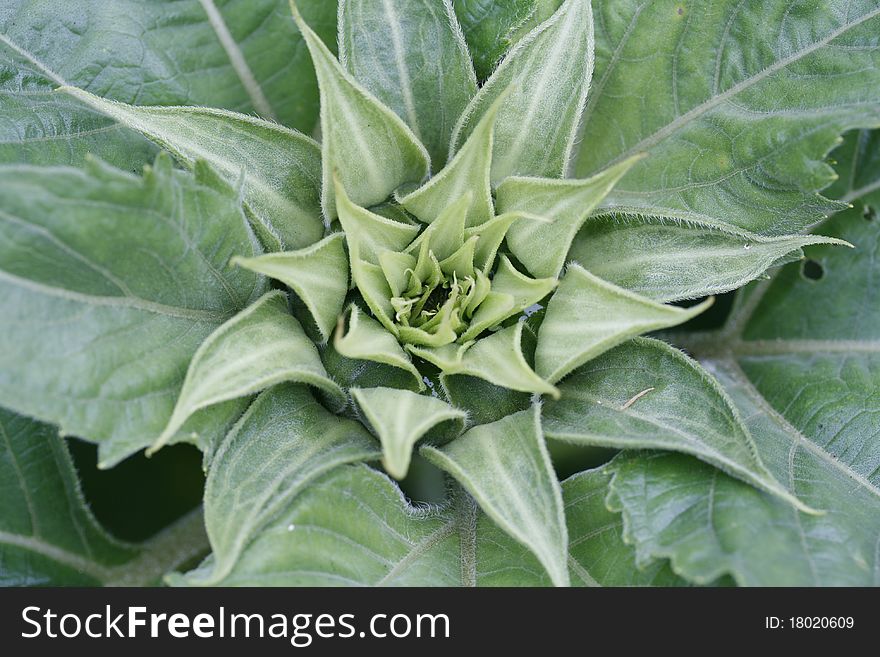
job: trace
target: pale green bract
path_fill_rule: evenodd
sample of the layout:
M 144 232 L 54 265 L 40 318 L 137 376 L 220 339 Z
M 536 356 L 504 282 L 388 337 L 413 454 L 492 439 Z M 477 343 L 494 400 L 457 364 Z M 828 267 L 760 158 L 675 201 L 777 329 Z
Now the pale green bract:
M 436 0 L 259 1 L 253 15 L 275 12 L 248 42 L 230 20 L 247 18 L 231 5 L 192 0 L 226 62 L 206 83 L 184 66 L 178 90 L 154 50 L 170 47 L 162 29 L 153 36 L 137 91 L 108 87 L 11 24 L 0 33 L 0 99 L 0 190 L 0 483 L 14 480 L 12 503 L 0 505 L 0 583 L 147 584 L 205 554 L 198 568 L 165 577 L 174 585 L 490 585 L 877 584 L 878 493 L 877 230 L 880 138 L 866 130 L 850 137 L 836 153 L 841 177 L 825 200 L 817 194 L 833 177 L 825 157 L 845 129 L 880 125 L 880 14 L 870 1 L 789 11 L 789 2 L 699 4 L 605 0 Z M 114 542 L 87 511 L 67 453 L 51 427 L 98 444 L 105 467 L 143 449 L 188 440 L 204 451 L 204 509 L 141 546 Z M 712 297 L 764 278 L 739 296 L 728 323 L 716 333 L 676 329 L 713 306 Z M 560 481 L 567 450 L 622 449 L 609 463 Z M 276 85 L 279 47 L 284 38 L 300 46 L 291 61 L 311 60 L 287 96 Z M 445 502 L 419 505 L 408 499 L 431 475 L 447 481 Z M 92 7 L 88 13 L 107 34 L 122 14 Z M 832 238 L 800 232 L 852 203 L 822 227 Z M 694 360 L 666 342 L 639 336 L 653 331 L 688 348 Z M 14 18 L 26 22 L 31 1 L 18 0 Z M 136 19 L 154 11 L 131 5 Z

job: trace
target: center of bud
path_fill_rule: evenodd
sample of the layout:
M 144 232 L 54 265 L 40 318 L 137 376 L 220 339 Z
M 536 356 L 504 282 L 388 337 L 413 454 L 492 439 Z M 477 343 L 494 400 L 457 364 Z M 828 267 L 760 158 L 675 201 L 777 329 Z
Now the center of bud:
M 466 327 L 473 310 L 470 306 L 476 290 L 476 281 L 473 275 L 459 276 L 458 272 L 445 273 L 438 264 L 437 268 L 432 268 L 431 274 L 423 279 L 413 270 L 407 270 L 410 278 L 408 288 L 390 300 L 394 313 L 394 319 L 403 340 L 418 343 L 430 342 L 435 347 L 455 341 Z M 437 262 L 432 252 L 431 262 Z

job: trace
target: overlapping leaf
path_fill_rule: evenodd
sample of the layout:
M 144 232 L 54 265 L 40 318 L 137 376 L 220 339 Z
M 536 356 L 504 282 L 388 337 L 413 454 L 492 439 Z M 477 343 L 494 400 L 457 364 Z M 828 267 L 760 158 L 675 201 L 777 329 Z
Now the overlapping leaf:
M 876 201 L 876 195 L 867 197 L 853 209 L 837 216 L 822 229 L 857 245 L 853 253 L 829 246 L 807 247 L 807 253 L 822 275 L 817 279 L 803 276 L 800 263 L 787 266 L 772 281 L 759 284 L 742 297 L 725 331 L 694 340 L 691 347 L 725 386 L 745 418 L 763 461 L 774 475 L 805 503 L 827 512 L 821 516 L 807 516 L 725 476 L 682 457 L 661 456 L 625 458 L 616 465 L 611 502 L 624 513 L 628 539 L 635 542 L 641 559 L 670 557 L 678 571 L 697 581 L 706 581 L 722 573 L 731 573 L 739 583 L 759 585 L 879 585 L 876 548 L 880 530 L 880 489 L 877 478 L 880 461 L 877 423 L 880 368 L 877 357 L 878 298 L 872 280 L 877 274 L 878 223 L 863 211 Z
M 320 201 L 321 173 L 320 145 L 304 135 L 271 122 L 220 110 L 194 107 L 138 107 L 106 100 L 73 87 L 62 87 L 63 91 L 130 128 L 138 131 L 172 153 L 190 168 L 200 159 L 210 162 L 232 185 L 241 180 L 245 198 L 256 219 L 255 224 L 265 244 L 273 249 L 306 247 L 323 235 Z
M 262 393 L 234 428 L 219 444 L 211 461 L 205 494 L 205 521 L 213 552 L 208 567 L 192 577 L 193 583 L 213 583 L 223 580 L 236 567 L 249 542 L 259 535 L 280 513 L 284 513 L 294 497 L 322 475 L 341 464 L 377 458 L 378 454 L 374 441 L 359 423 L 334 416 L 316 402 L 305 386 L 283 384 Z
M 71 0 L 62 6 L 30 0 L 9 0 L 0 19 L 0 65 L 3 95 L 0 117 L 0 161 L 80 165 L 89 152 L 135 173 L 156 157 L 151 144 L 80 103 L 52 91 L 68 83 L 112 100 L 141 105 L 201 105 L 261 115 L 309 133 L 318 117 L 318 89 L 309 58 L 290 16 L 286 0 L 181 0 L 174 4 L 176 20 L 168 20 L 166 4 L 123 0 L 97 3 L 90 0 Z M 301 10 L 327 43 L 335 43 L 336 6 L 325 0 L 301 0 Z
M 507 178 L 497 189 L 499 213 L 518 212 L 539 217 L 546 221 L 537 222 L 524 218 L 514 223 L 507 235 L 507 242 L 511 251 L 533 275 L 543 277 L 557 277 L 562 270 L 573 239 L 591 212 L 635 163 L 642 158 L 635 156 L 585 180 L 564 180 L 518 177 Z
M 639 334 L 680 324 L 697 315 L 711 304 L 711 299 L 687 309 L 662 305 L 601 280 L 578 265 L 571 264 L 549 304 L 538 334 L 538 344 L 535 357 L 537 373 L 552 383 L 557 382 L 574 369 L 607 350 Z
M 229 570 L 220 579 L 219 561 L 212 557 L 198 569 L 169 579 L 174 584 L 322 586 L 369 585 L 398 586 L 551 586 L 551 578 L 532 553 L 493 523 L 466 494 L 459 494 L 443 507 L 414 507 L 407 503 L 391 480 L 366 466 L 343 466 L 307 485 L 290 476 L 285 487 L 272 488 L 271 501 L 294 499 L 276 516 L 251 535 Z M 662 561 L 637 570 L 633 550 L 620 539 L 621 518 L 604 507 L 608 475 L 601 470 L 582 473 L 561 484 L 570 538 L 568 560 L 572 583 L 579 586 L 678 585 L 683 583 Z M 253 507 L 242 505 L 225 522 L 218 514 L 216 526 L 236 530 L 235 519 L 247 519 Z M 217 494 L 227 489 L 217 485 Z
M 0 168 L 0 374 L 0 403 L 17 411 L 61 426 L 61 433 L 76 435 L 99 443 L 102 463 L 111 464 L 155 440 L 167 423 L 189 361 L 204 338 L 258 296 L 265 284 L 253 273 L 227 265 L 232 254 L 258 254 L 258 246 L 241 209 L 237 194 L 204 164 L 196 164 L 195 175 L 171 169 L 170 157 L 162 156 L 142 179 L 93 161 L 85 170 L 7 165 Z M 182 435 L 199 431 L 192 425 Z
M 568 540 L 560 489 L 543 441 L 539 418 L 539 408 L 535 408 L 511 415 L 497 422 L 472 428 L 461 437 L 442 448 L 424 447 L 421 451 L 432 462 L 451 474 L 480 503 L 480 508 L 511 536 L 530 549 L 549 574 L 554 585 L 563 586 L 568 584 L 567 551 Z
M 708 226 L 678 224 L 658 217 L 647 217 L 639 219 L 606 217 L 591 219 L 576 237 L 568 254 L 569 258 L 602 279 L 660 302 L 695 298 L 730 291 L 762 276 L 768 269 L 802 257 L 802 248 L 810 244 L 835 243 L 834 239 L 816 235 L 797 235 L 777 237 L 767 237 L 745 231 L 720 229 Z
M 504 3 L 493 0 L 453 0 L 454 7 L 468 43 L 475 68 L 480 80 L 487 79 L 507 50 L 540 23 L 549 18 L 561 3 L 561 0 L 508 0 Z
M 435 171 L 439 171 L 445 164 L 450 140 L 456 120 L 477 90 L 475 75 L 463 36 L 457 22 L 450 0 L 339 0 L 339 59 L 345 69 L 368 90 L 403 119 L 426 148 Z
M 409 357 L 393 335 L 386 330 L 380 323 L 367 315 L 356 305 L 352 305 L 340 320 L 334 339 L 334 348 L 338 353 L 347 358 L 382 364 L 401 370 L 412 376 L 411 380 L 419 390 L 425 389 L 421 376 Z
M 751 436 L 724 392 L 701 367 L 675 349 L 655 340 L 636 339 L 618 347 L 578 369 L 561 385 L 561 400 L 549 402 L 542 416 L 544 431 L 550 437 L 577 444 L 632 449 L 652 448 L 679 451 L 693 455 L 738 478 L 770 492 L 803 510 L 804 506 L 769 472 L 761 460 Z
M 327 342 L 341 315 L 348 290 L 348 259 L 343 245 L 344 237 L 341 233 L 333 233 L 323 240 L 298 251 L 267 254 L 252 258 L 237 257 L 232 260 L 234 264 L 281 281 L 294 291 L 299 299 L 305 306 L 323 341 Z
M 298 322 L 289 312 L 286 296 L 282 292 L 274 291 L 266 294 L 221 326 L 205 339 L 193 356 L 169 422 L 152 447 L 152 452 L 163 446 L 196 411 L 224 402 L 248 396 L 281 382 L 290 381 L 312 385 L 326 392 L 337 411 L 345 405 L 346 398 L 339 386 L 328 377 L 315 346 L 309 339 Z
M 322 162 L 323 167 L 322 206 L 327 220 L 337 216 L 334 180 L 335 176 L 355 203 L 367 207 L 383 202 L 396 189 L 405 183 L 417 183 L 428 174 L 430 158 L 423 145 L 401 119 L 359 84 L 344 69 L 299 12 L 295 1 L 291 3 L 295 19 L 308 47 L 318 77 L 321 99 Z
M 379 386 L 366 389 L 354 389 L 350 392 L 364 420 L 381 442 L 383 451 L 383 466 L 388 473 L 398 479 L 403 479 L 408 471 L 414 445 L 421 439 L 431 440 L 434 435 L 448 441 L 461 433 L 467 418 L 465 413 L 436 398 L 407 391 Z
M 790 1 L 686 3 L 603 0 L 596 2 L 596 73 L 584 114 L 582 143 L 575 170 L 580 178 L 642 151 L 650 156 L 636 166 L 607 199 L 606 205 L 614 210 L 718 226 L 732 226 L 769 236 L 798 232 L 822 219 L 838 207 L 815 194 L 832 181 L 833 171 L 822 160 L 845 129 L 880 125 L 880 51 L 874 38 L 880 26 L 880 9 L 873 0 L 833 5 Z
M 581 111 L 584 105 L 593 69 L 593 21 L 590 0 L 566 0 L 553 16 L 536 27 L 514 47 L 480 90 L 463 114 L 453 135 L 452 152 L 457 151 L 498 97 L 511 88 L 510 95 L 503 104 L 496 121 L 491 180 L 496 184 L 512 174 L 542 177 L 561 177 L 567 170 L 572 154 Z

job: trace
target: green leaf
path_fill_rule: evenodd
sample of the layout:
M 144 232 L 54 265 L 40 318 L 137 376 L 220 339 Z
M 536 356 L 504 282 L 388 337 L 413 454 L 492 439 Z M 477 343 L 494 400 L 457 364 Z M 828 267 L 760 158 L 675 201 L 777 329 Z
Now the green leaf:
M 452 199 L 458 199 L 470 193 L 473 199 L 465 216 L 465 227 L 480 226 L 491 220 L 494 214 L 490 176 L 491 168 L 495 119 L 502 103 L 510 92 L 501 95 L 492 105 L 448 165 L 422 186 L 399 199 L 399 203 L 420 220 L 430 224 L 443 214 Z
M 85 169 L 0 166 L 0 380 L 0 403 L 18 412 L 61 425 L 62 435 L 75 435 L 99 443 L 102 463 L 111 464 L 154 441 L 168 422 L 189 361 L 204 338 L 263 292 L 263 282 L 250 272 L 227 266 L 232 254 L 258 254 L 258 247 L 242 212 L 237 194 L 204 164 L 196 164 L 195 175 L 175 170 L 165 155 L 139 179 L 94 161 Z
M 344 245 L 344 234 L 335 233 L 307 248 L 292 252 L 273 253 L 251 258 L 234 257 L 231 263 L 282 282 L 294 291 L 307 308 L 324 342 L 328 340 L 342 312 L 348 290 L 348 278 L 349 264 Z
M 135 172 L 155 158 L 156 148 L 141 136 L 117 124 L 74 99 L 54 91 L 63 80 L 4 33 L 3 24 L 4 19 L 0 17 L 0 93 L 4 99 L 0 106 L 0 161 L 43 165 L 81 164 L 88 155 L 99 157 L 116 166 Z
M 514 177 L 508 178 L 497 188 L 497 210 L 502 213 L 519 212 L 543 218 L 547 222 L 537 222 L 524 218 L 513 224 L 507 235 L 507 244 L 511 251 L 532 275 L 540 277 L 557 277 L 562 270 L 568 253 L 575 236 L 592 211 L 626 173 L 641 157 L 635 156 L 585 180 L 566 180 Z
M 438 425 L 451 424 L 452 428 L 447 432 L 452 437 L 459 435 L 464 429 L 466 414 L 439 399 L 405 390 L 381 387 L 366 389 L 352 389 L 351 394 L 367 424 L 382 443 L 383 465 L 388 473 L 396 479 L 403 479 L 408 473 L 413 446 L 421 439 L 432 440 L 431 434 L 439 434 Z
M 464 38 L 449 0 L 339 0 L 339 59 L 343 66 L 354 78 L 405 121 L 425 147 L 437 172 L 444 166 L 455 121 L 477 91 L 476 78 Z
M 661 218 L 647 217 L 636 219 L 605 217 L 591 219 L 576 236 L 567 259 L 577 262 L 600 278 L 660 302 L 703 297 L 736 289 L 755 279 L 787 257 L 802 258 L 800 249 L 810 244 L 825 243 L 846 244 L 830 238 L 812 235 L 793 235 L 777 237 L 767 237 L 745 231 L 721 229 L 710 226 L 680 225 Z
M 348 358 L 375 362 L 401 369 L 412 375 L 417 383 L 419 390 L 425 390 L 422 377 L 407 354 L 400 345 L 394 335 L 390 333 L 378 322 L 362 312 L 356 305 L 351 305 L 337 327 L 334 339 L 334 348 L 340 354 Z
M 589 0 L 566 0 L 555 14 L 528 34 L 513 48 L 474 98 L 460 118 L 453 135 L 451 153 L 457 151 L 498 97 L 512 86 L 512 91 L 500 110 L 495 126 L 494 152 L 491 178 L 495 185 L 511 175 L 561 177 L 566 173 L 573 151 L 580 116 L 585 102 L 593 68 L 593 28 L 592 13 Z
M 678 451 L 693 455 L 735 477 L 771 493 L 804 511 L 804 506 L 769 472 L 759 456 L 752 438 L 723 389 L 696 363 L 676 349 L 656 340 L 636 339 L 619 346 L 577 369 L 560 386 L 561 400 L 546 404 L 542 417 L 544 432 L 547 437 L 577 444 L 629 449 L 658 449 Z
M 480 225 L 465 229 L 465 240 L 475 236 L 479 237 L 475 253 L 474 266 L 483 271 L 492 271 L 497 253 L 511 226 L 519 220 L 544 222 L 543 218 L 525 215 L 517 212 L 501 214 Z
M 323 178 L 322 205 L 325 217 L 332 220 L 337 216 L 333 179 L 336 175 L 354 203 L 366 207 L 383 202 L 403 183 L 419 183 L 429 171 L 430 159 L 426 150 L 402 120 L 346 73 L 332 54 L 299 13 L 296 2 L 290 0 L 294 18 L 305 39 L 315 67 L 320 87 Z
M 578 265 L 571 264 L 547 307 L 546 314 L 538 333 L 538 342 L 535 359 L 538 374 L 553 384 L 584 363 L 628 339 L 647 332 L 680 324 L 699 314 L 713 303 L 711 299 L 687 309 L 662 305 L 599 279 Z
M 583 139 L 574 172 L 583 177 L 640 152 L 650 156 L 637 165 L 605 201 L 616 212 L 631 212 L 717 226 L 735 226 L 758 234 L 775 235 L 802 231 L 839 207 L 815 194 L 833 180 L 833 170 L 822 161 L 845 129 L 880 125 L 880 48 L 873 38 L 880 29 L 880 8 L 871 0 L 858 0 L 844 10 L 826 3 L 793 6 L 786 0 L 744 5 L 738 0 L 703 3 L 644 3 L 639 0 L 601 0 L 596 3 L 596 75 L 583 116 Z
M 345 389 L 356 387 L 371 387 L 382 386 L 417 391 L 425 384 L 421 378 L 416 379 L 412 372 L 400 368 L 375 361 L 349 358 L 336 351 L 332 340 L 322 349 L 322 360 L 329 375 Z
M 386 331 L 393 337 L 399 336 L 399 329 L 390 317 L 395 313 L 390 301 L 391 295 L 391 289 L 380 266 L 368 263 L 361 259 L 356 245 L 351 245 L 350 254 L 352 270 L 352 278 L 357 288 L 373 315 L 379 320 Z
M 506 0 L 502 3 L 495 0 L 453 0 L 456 13 L 464 31 L 479 79 L 484 81 L 492 73 L 498 62 L 509 48 L 538 24 L 550 17 L 560 4 L 562 0 Z
M 222 110 L 194 107 L 139 107 L 110 101 L 73 87 L 61 87 L 63 91 L 130 128 L 136 130 L 170 152 L 190 169 L 199 158 L 209 162 L 232 184 L 242 181 L 245 200 L 255 216 L 260 235 L 266 244 L 283 248 L 297 248 L 309 245 L 321 238 L 323 231 L 320 202 L 321 168 L 320 146 L 310 138 L 275 123 Z
M 501 261 L 492 280 L 491 292 L 472 318 L 469 329 L 461 336 L 461 341 L 467 341 L 475 338 L 485 331 L 542 300 L 558 286 L 556 277 L 533 279 L 522 274 L 514 267 L 506 256 L 502 256 Z
M 568 585 L 567 550 L 568 541 L 560 489 L 552 468 L 540 428 L 539 409 L 535 408 L 509 416 L 493 424 L 477 426 L 443 448 L 423 447 L 421 451 L 429 461 L 450 473 L 478 502 L 482 510 L 510 535 L 531 550 L 548 572 L 553 583 L 558 586 Z
M 0 559 L 4 567 L 0 571 L 0 582 L 6 586 L 61 585 L 99 585 L 110 579 L 110 571 L 114 565 L 122 564 L 138 555 L 136 547 L 118 542 L 107 535 L 91 515 L 80 490 L 74 467 L 66 447 L 53 428 L 0 409 L 0 476 L 2 482 L 3 502 L 0 518 Z
M 623 542 L 621 515 L 608 510 L 605 505 L 610 476 L 604 468 L 579 473 L 562 482 L 561 486 L 569 537 L 568 565 L 572 586 L 683 586 L 689 584 L 671 570 L 668 561 L 658 560 L 645 564 L 640 569 L 635 562 L 635 550 Z M 479 514 L 475 533 L 478 540 L 476 554 L 476 583 L 480 586 L 552 586 L 549 577 L 535 557 L 525 548 L 509 537 L 483 514 Z
M 853 253 L 829 246 L 807 247 L 807 253 L 822 275 L 818 279 L 804 276 L 800 262 L 786 266 L 771 280 L 754 286 L 741 295 L 727 325 L 719 332 L 695 336 L 687 345 L 726 388 L 746 420 L 762 459 L 773 474 L 804 502 L 827 512 L 818 518 L 792 512 L 791 508 L 720 473 L 700 467 L 687 458 L 672 456 L 639 457 L 620 461 L 614 480 L 614 505 L 623 511 L 628 534 L 642 558 L 669 557 L 677 571 L 698 582 L 729 572 L 742 585 L 878 585 L 877 537 L 880 533 L 880 491 L 877 416 L 880 411 L 880 362 L 878 358 L 880 290 L 872 283 L 877 274 L 878 222 L 865 219 L 864 206 L 878 201 L 876 193 L 822 226 L 822 230 L 857 245 Z M 868 179 L 879 180 L 876 170 Z
M 201 585 L 219 583 L 234 569 L 251 541 L 261 536 L 261 532 L 289 507 L 292 500 L 321 476 L 341 464 L 378 458 L 379 454 L 371 437 L 359 423 L 334 416 L 317 403 L 304 386 L 284 384 L 272 388 L 261 394 L 235 427 L 220 444 L 211 463 L 205 489 L 205 521 L 213 552 L 209 568 L 187 579 L 187 583 Z
M 880 530 L 877 486 L 854 481 L 846 464 L 838 464 L 808 441 L 796 442 L 791 431 L 777 424 L 758 404 L 740 404 L 741 412 L 757 412 L 749 427 L 771 468 L 794 479 L 793 492 L 810 504 L 827 510 L 824 516 L 810 516 L 793 511 L 791 506 L 684 455 L 667 453 L 618 458 L 613 464 L 612 502 L 616 510 L 623 512 L 626 542 L 635 544 L 640 562 L 659 557 L 671 558 L 674 570 L 699 584 L 730 573 L 741 586 L 877 586 L 876 565 L 876 540 Z M 780 457 L 777 469 L 770 461 L 769 452 L 778 452 Z
M 177 0 L 171 9 L 168 3 L 125 0 L 97 3 L 90 0 L 71 0 L 61 5 L 33 0 L 8 0 L 0 17 L 0 85 L 5 97 L 0 112 L 0 161 L 80 165 L 89 152 L 134 173 L 156 156 L 149 143 L 82 104 L 52 91 L 58 86 L 71 85 L 114 100 L 141 105 L 202 105 L 250 114 L 254 112 L 309 133 L 318 118 L 318 90 L 312 65 L 284 0 Z M 325 40 L 335 42 L 336 4 L 325 0 L 301 0 L 302 12 Z
M 279 489 L 277 478 L 266 491 L 253 490 L 253 495 L 267 504 L 257 511 L 245 506 L 244 516 L 265 521 L 249 542 L 236 533 L 235 521 L 218 515 L 234 498 L 228 494 L 217 498 L 217 525 L 239 540 L 242 548 L 230 570 L 224 558 L 225 577 L 220 577 L 213 557 L 188 575 L 168 577 L 172 584 L 281 585 L 490 586 L 551 586 L 548 573 L 529 550 L 511 538 L 481 511 L 467 494 L 460 492 L 442 507 L 410 506 L 390 479 L 360 464 L 338 467 L 320 479 L 305 481 L 289 476 Z M 568 562 L 573 582 L 578 585 L 681 585 L 666 563 L 657 561 L 640 570 L 634 567 L 634 550 L 622 542 L 620 535 L 621 518 L 604 507 L 608 476 L 602 471 L 592 471 L 569 479 L 562 486 L 571 537 Z M 240 442 L 227 458 L 245 449 L 255 449 L 260 441 Z M 312 460 L 303 469 L 311 478 L 318 463 Z M 338 455 L 356 457 L 350 448 L 340 448 Z M 281 511 L 270 518 L 268 512 L 277 508 Z M 229 493 L 218 485 L 216 493 Z M 271 440 L 265 449 L 278 445 Z
M 0 586 L 48 586 L 155 585 L 166 571 L 175 568 L 196 557 L 207 547 L 199 512 L 195 517 L 196 522 L 186 521 L 172 526 L 145 544 L 139 545 L 123 543 L 114 539 L 95 521 L 81 492 L 74 465 L 64 442 L 53 428 L 0 409 L 0 478 L 3 501 L 0 518 Z
M 514 325 L 500 330 L 487 337 L 478 340 L 472 345 L 451 345 L 437 349 L 428 349 L 407 345 L 407 349 L 417 356 L 432 363 L 440 369 L 444 378 L 453 375 L 465 375 L 479 378 L 510 390 L 550 395 L 555 398 L 559 396 L 559 390 L 536 374 L 523 355 L 522 344 L 523 322 L 518 322 Z
M 315 346 L 308 338 L 297 320 L 289 313 L 286 295 L 278 290 L 268 293 L 214 331 L 199 347 L 190 364 L 174 410 L 168 424 L 147 453 L 154 452 L 167 443 L 195 411 L 223 402 L 250 395 L 284 381 L 308 384 L 328 392 L 338 409 L 345 405 L 346 399 L 340 387 L 328 377 Z
M 300 488 L 296 483 L 268 491 L 278 501 L 278 510 L 260 530 L 247 537 L 240 554 L 223 578 L 215 577 L 214 559 L 210 558 L 197 570 L 169 581 L 176 585 L 207 582 L 224 586 L 357 586 L 455 585 L 460 581 L 459 543 L 454 519 L 433 509 L 417 509 L 408 505 L 399 489 L 384 475 L 365 466 L 344 466 L 309 484 L 306 489 L 289 502 Z M 260 490 L 258 486 L 253 494 L 259 502 Z M 235 496 L 228 495 L 221 499 L 230 500 Z
M 420 234 L 417 226 L 401 223 L 374 213 L 352 202 L 340 181 L 335 179 L 335 195 L 339 221 L 345 233 L 353 268 L 355 259 L 361 259 L 365 262 L 374 265 L 380 265 L 379 255 L 384 251 L 401 252 Z
M 848 202 L 867 196 L 880 189 L 880 131 L 858 130 L 846 134 L 841 145 L 833 151 L 832 156 L 836 162 L 836 169 L 839 175 L 835 183 L 824 192 L 828 197 Z
M 569 546 L 569 564 L 573 584 L 612 586 L 683 586 L 687 582 L 675 574 L 667 561 L 659 560 L 637 567 L 634 549 L 624 543 L 622 532 L 623 521 L 620 514 L 609 511 L 605 503 L 610 477 L 606 468 L 577 473 L 564 481 L 561 486 L 568 524 Z
M 459 198 L 448 200 L 446 206 L 426 230 L 422 231 L 418 238 L 409 246 L 409 250 L 416 251 L 424 243 L 437 260 L 443 260 L 449 257 L 461 247 L 464 242 L 464 230 L 468 209 L 473 206 L 474 197 L 471 192 L 467 192 Z

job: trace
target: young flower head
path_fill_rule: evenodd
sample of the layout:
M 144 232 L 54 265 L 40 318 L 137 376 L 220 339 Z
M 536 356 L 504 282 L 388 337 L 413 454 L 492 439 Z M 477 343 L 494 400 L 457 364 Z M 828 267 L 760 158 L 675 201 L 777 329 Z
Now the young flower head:
M 205 168 L 198 141 L 231 126 L 249 136 L 211 162 L 237 187 L 266 252 L 232 259 L 234 264 L 283 283 L 292 293 L 292 316 L 280 291 L 269 292 L 206 339 L 193 358 L 173 414 L 155 447 L 172 439 L 195 411 L 288 381 L 310 384 L 333 411 L 353 415 L 380 440 L 384 468 L 397 479 L 407 475 L 414 446 L 424 440 L 426 457 L 458 481 L 502 529 L 531 550 L 557 584 L 567 583 L 566 532 L 560 490 L 543 442 L 540 396 L 559 400 L 563 379 L 592 359 L 639 334 L 680 324 L 705 310 L 711 300 L 686 308 L 669 305 L 606 281 L 569 259 L 574 238 L 620 179 L 641 162 L 643 154 L 621 159 L 588 179 L 567 178 L 594 66 L 591 0 L 565 0 L 551 16 L 524 35 L 480 88 L 450 2 L 339 0 L 339 59 L 314 32 L 291 2 L 293 16 L 311 54 L 320 90 L 321 143 L 269 123 L 226 113 L 129 107 L 73 90 L 68 91 L 155 140 L 189 166 Z M 689 441 L 674 447 L 722 467 L 725 471 L 799 505 L 762 465 L 746 431 L 716 450 L 699 450 Z M 365 27 L 366 17 L 382 26 L 419 19 L 419 27 L 406 40 Z M 224 371 L 228 355 L 242 349 L 255 354 L 245 365 Z M 499 401 L 489 418 L 474 411 L 483 395 Z M 646 385 L 622 411 L 655 389 Z M 494 481 L 522 477 L 502 490 Z M 531 487 L 531 497 L 521 497 L 521 486 Z
M 408 124 L 373 93 L 346 71 L 292 6 L 315 63 L 322 99 L 323 209 L 331 231 L 343 230 L 348 262 L 338 252 L 334 275 L 341 277 L 350 272 L 352 291 L 322 298 L 319 305 L 339 311 L 334 348 L 344 356 L 386 363 L 394 361 L 414 369 L 412 355 L 440 369 L 441 381 L 454 374 L 466 374 L 515 391 L 559 396 L 553 384 L 586 355 L 595 355 L 639 331 L 681 322 L 702 308 L 687 312 L 634 298 L 623 302 L 642 306 L 644 318 L 597 338 L 599 350 L 585 338 L 572 350 L 557 328 L 585 321 L 588 304 L 567 311 L 549 301 L 545 328 L 537 330 L 536 371 L 522 352 L 523 327 L 518 320 L 526 309 L 549 300 L 559 284 L 570 242 L 590 213 L 639 157 L 631 158 L 588 180 L 562 180 L 572 146 L 579 113 L 588 86 L 593 62 L 571 27 L 588 24 L 589 2 L 570 0 L 508 58 L 462 111 L 456 126 L 446 126 L 450 157 L 445 165 L 430 173 L 430 155 Z M 546 87 L 551 72 L 541 54 L 561 46 L 574 48 L 584 56 L 566 67 L 557 89 Z M 609 286 L 582 276 L 568 285 L 562 301 L 576 293 L 594 297 L 592 314 L 601 314 Z M 280 256 L 273 254 L 238 263 L 281 279 L 298 291 L 295 272 L 282 277 L 274 266 Z M 446 37 L 453 53 L 464 53 L 451 11 L 446 13 Z M 366 333 L 376 334 L 380 327 L 394 338 L 372 353 L 365 352 Z M 461 85 L 473 86 L 473 73 L 465 59 Z M 341 18 L 356 3 L 342 3 Z

